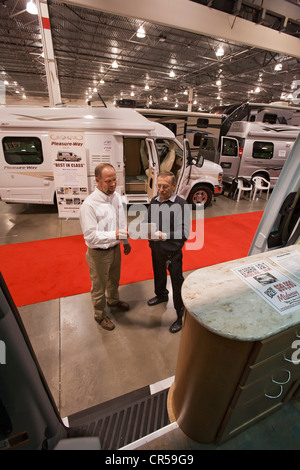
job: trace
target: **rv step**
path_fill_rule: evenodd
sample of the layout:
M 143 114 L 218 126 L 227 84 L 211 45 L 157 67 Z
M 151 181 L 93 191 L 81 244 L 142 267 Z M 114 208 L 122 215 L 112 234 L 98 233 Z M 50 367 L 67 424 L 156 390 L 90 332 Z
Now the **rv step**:
M 167 409 L 167 397 L 169 388 L 164 389 L 152 394 L 150 387 L 144 387 L 140 389 L 117 398 L 72 415 L 68 417 L 69 427 L 69 438 L 82 437 L 99 437 L 102 450 L 116 450 L 134 442 L 170 424 Z

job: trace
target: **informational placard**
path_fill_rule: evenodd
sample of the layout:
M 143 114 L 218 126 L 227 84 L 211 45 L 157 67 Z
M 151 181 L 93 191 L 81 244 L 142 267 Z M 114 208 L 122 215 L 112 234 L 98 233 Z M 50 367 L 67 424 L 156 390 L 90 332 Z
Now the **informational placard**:
M 261 297 L 282 315 L 292 313 L 300 309 L 300 284 L 289 278 L 281 272 L 264 261 L 261 261 L 245 265 L 232 269 L 232 271 L 257 293 Z
M 79 218 L 79 211 L 80 207 L 88 193 L 88 184 L 85 143 L 83 132 L 55 132 L 49 134 L 50 138 L 50 146 L 52 158 L 54 178 L 57 199 L 59 218 Z
M 285 252 L 278 255 L 270 257 L 270 259 L 282 267 L 295 276 L 300 279 L 300 253 L 290 252 Z

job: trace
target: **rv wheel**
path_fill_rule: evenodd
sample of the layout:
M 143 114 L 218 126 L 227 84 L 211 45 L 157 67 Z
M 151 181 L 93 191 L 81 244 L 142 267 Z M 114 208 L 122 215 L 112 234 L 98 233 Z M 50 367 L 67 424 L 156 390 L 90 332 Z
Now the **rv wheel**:
M 205 208 L 209 205 L 212 199 L 212 192 L 210 188 L 208 186 L 204 185 L 197 185 L 192 189 L 190 194 L 188 198 L 188 202 L 192 204 L 194 210 L 198 204 L 204 205 Z

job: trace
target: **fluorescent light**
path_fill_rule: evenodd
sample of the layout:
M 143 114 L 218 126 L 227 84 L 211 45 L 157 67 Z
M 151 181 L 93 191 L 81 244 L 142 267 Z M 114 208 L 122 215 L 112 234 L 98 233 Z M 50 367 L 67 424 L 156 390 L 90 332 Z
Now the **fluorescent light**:
M 143 27 L 144 26 L 140 26 L 136 33 L 137 37 L 142 38 L 144 38 L 146 35 L 145 31 Z
M 35 4 L 32 0 L 31 0 L 27 3 L 26 8 L 27 12 L 31 14 L 36 15 L 38 14 L 38 12 L 37 8 Z
M 217 49 L 216 54 L 217 57 L 222 57 L 224 54 L 225 53 L 223 47 L 221 46 Z

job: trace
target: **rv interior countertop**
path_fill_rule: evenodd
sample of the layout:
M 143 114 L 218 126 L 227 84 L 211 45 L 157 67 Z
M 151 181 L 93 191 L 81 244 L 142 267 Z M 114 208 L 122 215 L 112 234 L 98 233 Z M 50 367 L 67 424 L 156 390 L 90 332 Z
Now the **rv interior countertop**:
M 259 341 L 279 333 L 298 324 L 300 338 L 300 245 L 298 244 L 216 265 L 199 269 L 193 272 L 185 279 L 182 290 L 183 301 L 187 310 L 202 326 L 215 333 L 228 338 L 243 341 Z M 250 265 L 259 263 L 263 261 L 271 268 L 265 272 L 271 275 L 271 280 L 264 279 L 265 275 L 261 275 L 254 278 L 250 275 L 250 280 L 243 279 L 232 269 L 243 268 L 245 278 L 251 271 Z M 277 306 L 287 305 L 286 299 L 294 301 L 293 308 L 289 307 L 284 311 L 274 308 L 275 297 L 279 297 Z M 257 285 L 261 292 L 267 292 L 272 295 L 260 294 L 255 289 Z M 275 295 L 272 286 L 276 287 L 278 296 Z M 274 276 L 279 281 L 273 282 Z

